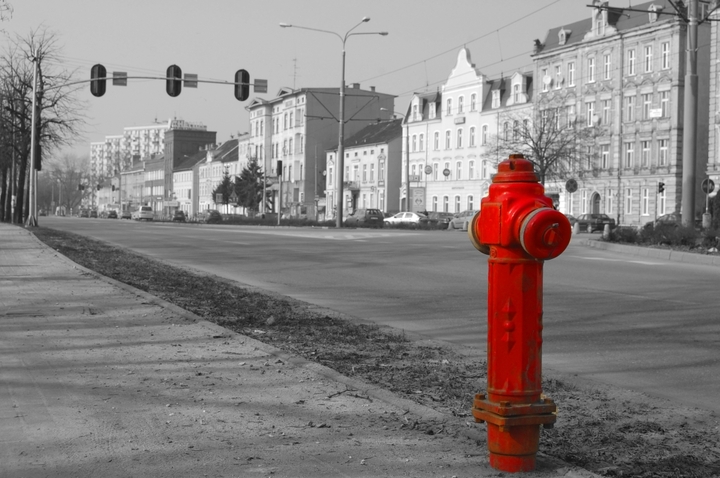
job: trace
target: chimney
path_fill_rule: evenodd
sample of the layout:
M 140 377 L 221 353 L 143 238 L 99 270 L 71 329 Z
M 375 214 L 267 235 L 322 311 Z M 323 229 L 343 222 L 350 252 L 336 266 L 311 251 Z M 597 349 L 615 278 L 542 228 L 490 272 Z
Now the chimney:
M 375 92 L 375 86 L 370 86 L 370 91 Z
M 360 83 L 353 83 L 352 86 L 353 89 L 360 89 Z

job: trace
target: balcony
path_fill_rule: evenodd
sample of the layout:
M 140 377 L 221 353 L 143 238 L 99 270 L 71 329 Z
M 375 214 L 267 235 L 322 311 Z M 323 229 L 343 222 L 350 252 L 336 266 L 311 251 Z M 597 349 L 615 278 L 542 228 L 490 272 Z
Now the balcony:
M 353 190 L 357 191 L 360 190 L 360 183 L 357 181 L 346 181 L 343 183 L 343 187 L 348 190 Z

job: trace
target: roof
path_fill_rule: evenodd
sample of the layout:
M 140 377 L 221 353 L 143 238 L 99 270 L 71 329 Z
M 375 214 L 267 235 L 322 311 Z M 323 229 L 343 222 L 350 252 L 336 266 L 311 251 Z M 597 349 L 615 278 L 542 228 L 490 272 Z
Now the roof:
M 486 97 L 483 100 L 483 111 L 487 111 L 492 109 L 492 99 L 493 91 L 500 90 L 500 102 L 501 106 L 500 109 L 504 107 L 508 98 L 512 93 L 512 77 L 514 74 L 512 76 L 489 80 L 486 84 L 488 85 Z M 521 73 L 526 82 L 526 88 L 525 93 L 527 96 L 527 103 L 531 103 L 533 101 L 532 97 L 533 89 L 533 73 Z
M 233 162 L 239 160 L 238 150 L 238 146 L 239 142 L 238 139 L 232 139 L 227 141 L 214 150 L 213 151 L 213 161 L 228 162 Z
M 674 8 L 668 0 L 655 0 L 626 8 L 606 6 L 608 12 L 607 19 L 608 25 L 612 26 L 620 33 L 650 23 L 648 8 L 653 4 L 662 8 L 662 12 L 675 12 Z M 541 48 L 536 54 L 541 54 L 553 49 L 580 43 L 584 40 L 585 34 L 592 30 L 592 19 L 589 11 L 586 19 L 563 25 L 550 29 Z M 659 15 L 656 23 L 667 23 L 676 21 L 676 17 L 668 15 Z M 559 44 L 559 33 L 561 29 L 570 30 L 564 45 Z M 603 5 L 610 2 L 602 2 Z M 633 10 L 644 10 L 642 12 Z
M 402 119 L 392 119 L 371 124 L 362 129 L 355 134 L 344 141 L 344 147 L 348 148 L 360 145 L 367 145 L 387 143 L 393 139 L 401 137 L 402 133 Z M 332 151 L 337 150 L 337 145 L 327 150 Z
M 185 157 L 174 169 L 175 172 L 180 171 L 184 171 L 191 170 L 194 166 L 203 161 L 206 157 L 206 151 L 200 151 L 188 157 Z

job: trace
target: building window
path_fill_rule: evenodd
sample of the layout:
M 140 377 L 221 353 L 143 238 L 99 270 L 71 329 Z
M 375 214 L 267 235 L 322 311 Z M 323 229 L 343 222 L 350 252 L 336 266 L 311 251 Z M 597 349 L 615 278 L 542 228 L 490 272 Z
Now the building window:
M 450 98 L 448 98 L 446 104 L 446 115 L 451 115 L 452 113 L 452 99 Z
M 588 83 L 594 83 L 595 81 L 595 59 L 596 58 L 592 57 L 588 59 L 588 70 L 587 75 L 588 79 Z
M 663 191 L 663 192 L 659 194 L 657 199 L 658 201 L 657 207 L 658 211 L 657 213 L 659 216 L 662 215 L 666 214 L 666 197 L 667 191 Z
M 411 145 L 412 145 L 411 150 L 413 152 L 417 151 L 416 150 L 417 144 L 417 136 L 415 135 L 413 135 Z
M 457 180 L 461 180 L 462 178 L 462 162 L 458 161 L 456 164 L 456 175 L 455 179 Z
M 367 182 L 367 164 L 364 164 L 363 167 L 362 178 L 363 182 Z
M 612 189 L 608 189 L 607 191 L 606 212 L 608 214 L 610 214 L 613 210 L 614 203 L 613 202 L 614 193 Z
M 449 130 L 446 131 L 445 140 L 445 149 L 450 149 L 451 147 L 451 131 Z
M 458 214 L 461 210 L 461 200 L 460 196 L 455 196 L 454 212 Z
M 575 105 L 567 105 L 566 108 L 566 126 L 570 128 L 573 124 L 575 117 Z
M 605 144 L 606 145 L 601 145 L 601 150 L 600 165 L 601 169 L 606 169 L 608 168 L 609 160 L 609 145 Z
M 650 153 L 651 155 L 650 141 L 644 139 L 641 143 L 641 166 L 648 167 L 650 162 Z
M 486 161 L 482 161 L 481 170 L 481 178 L 483 179 L 487 179 L 488 175 L 488 162 Z
M 611 55 L 609 54 L 605 54 L 603 60 L 603 75 L 605 80 L 609 80 L 611 77 Z
M 625 116 L 626 122 L 631 122 L 635 120 L 635 96 L 625 96 L 626 110 L 626 114 Z
M 548 76 L 548 71 L 545 67 L 545 69 L 542 69 L 541 79 L 543 86 L 542 85 L 542 90 L 543 92 L 547 92 L 548 90 L 548 84 L 545 80 Z
M 374 176 L 375 168 L 375 164 L 373 163 L 374 164 L 370 164 L 370 182 L 374 182 Z
M 634 142 L 626 142 L 625 145 L 625 168 L 628 169 L 632 168 L 634 164 Z
M 503 140 L 508 141 L 510 140 L 510 126 L 509 122 L 505 122 L 503 125 Z M 544 111 L 545 113 L 547 112 L 545 111 Z
M 456 136 L 456 140 L 457 148 L 462 148 L 462 132 L 463 130 L 461 128 L 457 130 Z
M 651 45 L 649 45 L 644 47 L 644 70 L 646 73 L 652 71 L 652 59 L 653 55 L 652 50 L 653 50 Z
M 447 172 L 449 173 L 451 172 L 450 167 L 450 163 L 448 162 L 447 161 L 444 165 L 444 170 L 445 170 L 449 171 Z M 450 174 L 448 174 L 446 177 L 444 174 L 445 171 L 443 173 L 445 180 L 451 179 L 450 178 Z
M 561 65 L 557 65 L 555 68 L 555 89 L 560 89 L 562 81 Z M 514 85 L 514 102 L 519 102 L 520 85 Z
M 587 190 L 582 190 L 581 193 L 581 214 L 586 214 L 587 212 L 587 207 L 588 203 L 587 198 Z
M 608 126 L 611 122 L 611 116 L 610 118 L 611 109 L 610 111 L 611 100 L 602 100 L 602 123 Z
M 417 104 L 413 104 L 412 107 L 412 118 L 413 120 L 417 120 L 418 118 L 418 106 Z
M 438 180 L 439 169 L 439 165 L 438 163 L 434 163 L 433 166 L 433 180 L 436 181 Z
M 645 216 L 649 216 L 649 188 L 642 188 L 642 205 L 641 214 Z
M 432 202 L 432 210 L 433 212 L 437 212 L 438 202 L 438 200 L 437 196 L 433 196 L 432 199 L 431 204 Z
M 643 107 L 643 119 L 647 120 L 650 119 L 650 111 L 652 103 L 652 95 L 650 94 L 644 94 L 642 95 Z
M 627 215 L 631 214 L 632 210 L 632 189 L 630 188 L 626 188 L 625 203 L 625 214 Z
M 429 117 L 430 119 L 434 119 L 436 116 L 436 105 L 435 103 L 431 103 L 429 106 Z
M 468 179 L 474 179 L 474 160 L 470 160 L 469 163 L 469 170 Z
M 628 63 L 627 73 L 630 77 L 631 76 L 635 75 L 635 66 L 636 60 L 635 55 L 635 51 L 634 49 L 630 49 L 627 53 Z
M 462 96 L 461 95 L 458 99 L 458 114 L 463 113 L 464 103 L 464 97 Z
M 473 93 L 470 98 L 470 109 L 471 111 L 475 111 L 476 109 L 476 105 L 477 95 Z
M 424 134 L 420 134 L 419 137 L 419 151 L 424 151 Z
M 469 131 L 469 145 L 470 147 L 474 147 L 476 145 L 475 142 L 475 128 L 476 127 L 472 126 Z
M 664 166 L 668 164 L 668 149 L 669 139 L 660 139 L 659 142 L 659 155 L 658 160 L 660 166 Z
M 482 127 L 481 138 L 481 145 L 485 145 L 487 144 L 488 134 L 488 127 L 487 125 L 483 125 Z
M 440 149 L 439 144 L 439 132 L 436 131 L 434 134 L 434 150 L 436 150 L 436 151 Z
M 449 200 L 448 196 L 444 196 L 443 199 L 443 212 L 449 212 Z
M 670 69 L 670 42 L 663 42 L 661 45 L 661 69 Z
M 661 115 L 664 119 L 670 116 L 669 107 L 670 92 L 668 91 L 660 91 L 660 97 Z
M 574 86 L 575 84 L 575 63 L 573 62 L 569 62 L 567 66 L 567 76 L 568 86 Z
M 500 106 L 500 91 L 495 89 L 492 93 L 492 107 L 493 109 L 501 107 Z M 544 87 L 545 89 L 545 84 Z
M 468 195 L 467 200 L 467 209 L 469 210 L 473 210 L 474 208 L 474 199 L 473 195 Z
M 595 121 L 594 116 L 595 118 L 594 109 L 594 102 L 592 101 L 586 103 L 587 121 L 587 126 L 593 126 L 593 125 Z

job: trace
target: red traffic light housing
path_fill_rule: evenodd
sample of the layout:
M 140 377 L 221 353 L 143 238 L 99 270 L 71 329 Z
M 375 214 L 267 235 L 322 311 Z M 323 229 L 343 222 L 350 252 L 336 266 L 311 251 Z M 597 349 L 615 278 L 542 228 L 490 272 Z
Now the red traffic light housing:
M 105 67 L 101 64 L 95 64 L 91 69 L 91 81 L 90 86 L 91 90 L 91 94 L 96 97 L 100 97 L 104 95 L 106 91 L 106 81 L 107 71 Z
M 236 72 L 235 77 L 235 83 L 234 94 L 237 100 L 241 101 L 245 101 L 249 97 L 250 81 L 250 75 L 248 71 L 243 69 L 241 69 Z
M 167 69 L 166 76 L 166 90 L 169 96 L 173 97 L 177 97 L 181 93 L 182 87 L 182 71 L 180 67 L 176 65 L 172 65 Z

